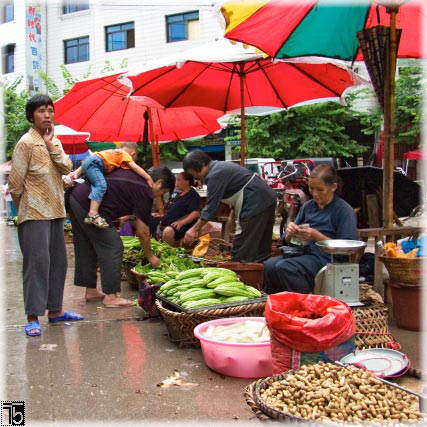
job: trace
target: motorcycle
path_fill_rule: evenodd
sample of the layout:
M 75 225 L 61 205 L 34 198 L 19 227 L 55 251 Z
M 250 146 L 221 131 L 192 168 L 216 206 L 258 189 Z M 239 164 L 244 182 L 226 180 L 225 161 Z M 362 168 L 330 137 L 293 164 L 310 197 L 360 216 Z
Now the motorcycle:
M 280 236 L 282 236 L 288 224 L 294 221 L 302 205 L 309 199 L 308 186 L 308 178 L 312 169 L 316 166 L 315 161 L 308 159 L 299 159 L 297 160 L 287 161 L 282 165 L 282 169 L 278 176 L 278 180 L 282 183 L 283 187 L 281 190 L 282 196 L 278 205 L 278 214 L 282 217 L 279 228 Z

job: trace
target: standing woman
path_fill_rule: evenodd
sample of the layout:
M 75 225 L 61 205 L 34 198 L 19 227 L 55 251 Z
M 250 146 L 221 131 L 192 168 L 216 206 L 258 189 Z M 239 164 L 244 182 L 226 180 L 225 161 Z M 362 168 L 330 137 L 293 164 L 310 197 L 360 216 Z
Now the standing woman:
M 67 264 L 63 225 L 65 216 L 64 197 L 62 176 L 71 172 L 72 163 L 63 151 L 60 141 L 53 136 L 54 108 L 52 100 L 46 95 L 37 94 L 26 103 L 26 116 L 32 127 L 17 143 L 13 153 L 9 184 L 9 191 L 18 210 L 18 238 L 23 257 L 23 289 L 25 310 L 28 321 L 25 330 L 28 336 L 41 336 L 41 327 L 37 316 L 44 316 L 47 309 L 49 322 L 83 320 L 81 315 L 63 310 L 62 306 Z

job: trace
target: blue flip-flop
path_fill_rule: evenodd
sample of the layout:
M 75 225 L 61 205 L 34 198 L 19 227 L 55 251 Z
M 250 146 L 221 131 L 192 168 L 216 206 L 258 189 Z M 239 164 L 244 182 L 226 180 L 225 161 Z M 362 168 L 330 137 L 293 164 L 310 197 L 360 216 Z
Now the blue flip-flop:
M 50 323 L 54 323 L 64 321 L 79 321 L 84 319 L 85 318 L 81 315 L 74 312 L 68 311 L 67 311 L 61 316 L 52 318 L 48 318 L 48 322 Z
M 29 336 L 40 336 L 41 334 L 41 326 L 39 322 L 38 321 L 35 321 L 28 323 L 25 328 L 26 335 Z M 32 330 L 36 330 L 39 332 L 35 332 L 31 333 Z

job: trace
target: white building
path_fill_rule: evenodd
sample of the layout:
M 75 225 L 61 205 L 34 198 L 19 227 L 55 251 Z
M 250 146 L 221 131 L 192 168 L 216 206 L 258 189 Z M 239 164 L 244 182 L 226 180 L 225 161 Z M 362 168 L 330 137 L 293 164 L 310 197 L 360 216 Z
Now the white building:
M 32 90 L 44 85 L 38 75 L 38 67 L 47 74 L 62 90 L 65 84 L 60 65 L 65 65 L 72 77 L 81 80 L 86 74 L 94 75 L 105 72 L 111 67 L 117 71 L 197 45 L 214 40 L 223 34 L 211 0 L 128 0 L 124 1 L 102 0 L 97 1 L 77 0 L 51 0 L 47 1 L 31 0 L 0 0 L 0 44 L 2 56 L 1 71 L 1 81 L 12 81 L 23 75 L 22 86 Z

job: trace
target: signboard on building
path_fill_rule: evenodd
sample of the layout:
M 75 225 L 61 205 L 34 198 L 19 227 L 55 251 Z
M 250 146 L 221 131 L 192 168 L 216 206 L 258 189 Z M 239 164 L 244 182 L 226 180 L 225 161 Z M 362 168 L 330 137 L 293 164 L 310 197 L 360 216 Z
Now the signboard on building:
M 42 43 L 41 20 L 41 10 L 40 1 L 34 0 L 26 3 L 26 65 L 27 83 L 29 92 L 31 96 L 40 91 L 42 87 L 42 82 L 40 77 L 38 71 L 42 69 Z

